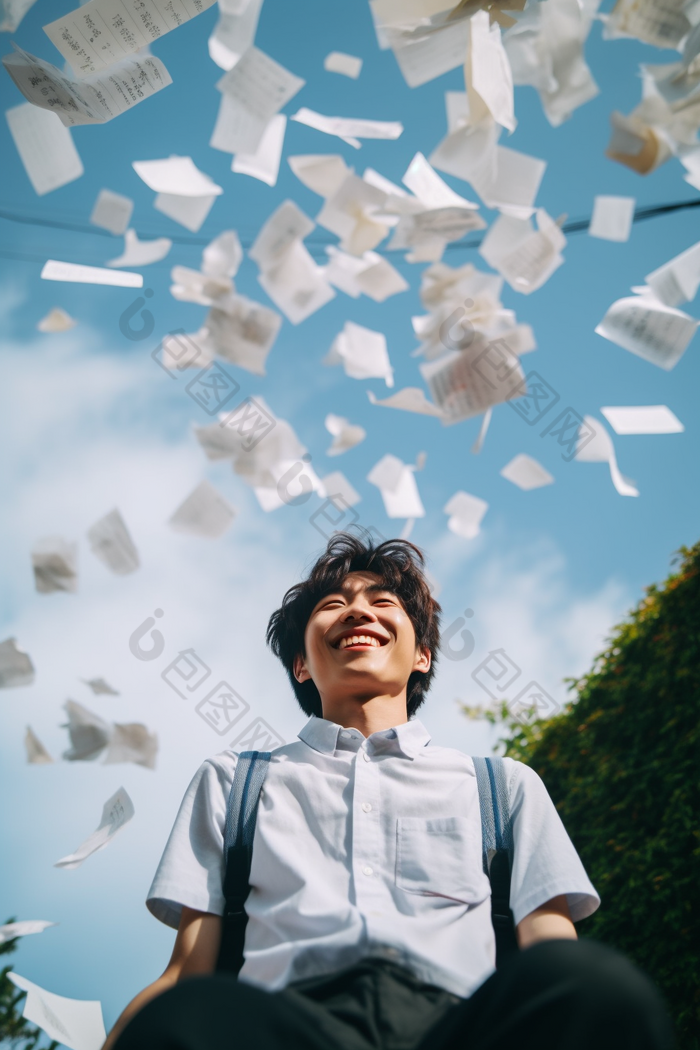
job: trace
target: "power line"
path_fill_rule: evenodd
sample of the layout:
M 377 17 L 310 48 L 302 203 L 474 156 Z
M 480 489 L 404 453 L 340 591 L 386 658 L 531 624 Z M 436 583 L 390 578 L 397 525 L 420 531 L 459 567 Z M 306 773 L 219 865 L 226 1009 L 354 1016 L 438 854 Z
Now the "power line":
M 0 219 L 17 224 L 63 230 L 71 232 L 114 239 L 114 234 L 91 224 L 15 212 L 0 207 Z M 686 209 L 700 207 L 700 198 L 691 200 L 644 206 L 635 209 L 632 222 L 636 223 Z M 172 233 L 148 233 L 149 237 L 167 237 L 175 244 L 203 247 L 210 243 L 210 237 Z M 582 232 L 589 229 L 591 217 L 565 221 L 561 231 L 566 234 Z M 454 241 L 447 244 L 446 251 L 467 250 L 477 249 L 483 242 L 483 237 L 475 239 Z M 304 242 L 313 254 L 314 248 L 319 255 L 326 247 L 336 244 L 331 238 L 309 237 Z M 1 247 L 0 256 L 25 261 L 44 261 L 42 257 L 29 255 Z M 405 249 L 390 249 L 385 247 L 375 249 L 379 254 L 387 256 L 402 253 Z M 245 238 L 241 240 L 242 248 L 248 248 L 253 244 L 253 239 Z

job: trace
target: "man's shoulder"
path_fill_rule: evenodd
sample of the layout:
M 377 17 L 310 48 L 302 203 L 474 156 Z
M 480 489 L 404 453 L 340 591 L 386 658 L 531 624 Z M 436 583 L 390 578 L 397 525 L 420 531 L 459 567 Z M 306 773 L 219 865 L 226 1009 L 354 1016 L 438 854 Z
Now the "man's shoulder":
M 477 753 L 472 754 L 456 748 L 442 746 L 431 741 L 425 746 L 423 753 L 427 758 L 447 768 L 467 768 L 470 773 L 475 774 L 474 758 L 491 758 L 503 763 L 507 784 L 511 790 L 521 784 L 525 786 L 529 783 L 540 779 L 533 769 L 521 761 L 510 757 L 489 755 L 482 756 Z

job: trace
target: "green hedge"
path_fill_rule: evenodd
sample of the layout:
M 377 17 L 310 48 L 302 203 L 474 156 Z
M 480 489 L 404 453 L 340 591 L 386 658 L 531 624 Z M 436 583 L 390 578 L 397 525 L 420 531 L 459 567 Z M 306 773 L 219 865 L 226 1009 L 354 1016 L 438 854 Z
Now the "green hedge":
M 506 753 L 531 765 L 542 777 L 603 901 L 599 911 L 580 925 L 579 932 L 625 952 L 661 987 L 677 1026 L 679 1045 L 684 1050 L 698 1050 L 700 1040 L 700 543 L 679 553 L 680 568 L 660 587 L 652 586 L 628 620 L 615 629 L 607 649 L 596 660 L 590 673 L 569 685 L 575 697 L 560 716 L 524 729 L 510 722 L 513 735 L 506 743 Z
M 47 1036 L 40 1029 L 22 1017 L 22 1001 L 26 993 L 15 986 L 6 975 L 15 967 L 9 965 L 0 968 L 0 1045 L 17 1050 L 37 1050 L 42 1044 L 46 1045 Z M 17 950 L 19 938 L 13 938 L 0 944 L 0 955 L 9 955 Z M 57 1050 L 59 1044 L 51 1040 L 45 1050 Z M 16 920 L 13 916 L 5 921 L 10 924 Z

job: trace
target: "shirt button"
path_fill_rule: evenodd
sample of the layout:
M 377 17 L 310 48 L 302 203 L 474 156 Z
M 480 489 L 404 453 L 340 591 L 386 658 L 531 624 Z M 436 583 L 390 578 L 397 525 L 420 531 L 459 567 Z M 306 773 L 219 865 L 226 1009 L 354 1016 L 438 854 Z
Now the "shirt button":
M 372 806 L 370 803 L 364 802 L 361 807 L 363 812 L 367 813 L 371 811 L 372 810 Z
M 370 865 L 367 865 L 363 867 L 362 871 L 366 876 L 370 876 L 372 875 L 374 870 Z
M 349 738 L 350 734 L 347 730 L 342 730 L 340 734 L 340 736 L 344 738 Z
M 367 762 L 371 761 L 370 760 L 370 756 L 366 753 L 368 752 L 363 752 L 363 759 Z

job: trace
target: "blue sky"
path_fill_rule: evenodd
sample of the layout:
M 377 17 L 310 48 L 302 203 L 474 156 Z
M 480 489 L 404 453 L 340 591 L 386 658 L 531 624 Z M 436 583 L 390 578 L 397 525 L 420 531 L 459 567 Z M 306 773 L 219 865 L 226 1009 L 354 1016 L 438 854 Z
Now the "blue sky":
M 284 675 L 262 644 L 267 617 L 322 545 L 308 519 L 318 500 L 266 514 L 226 464 L 208 464 L 190 432 L 208 418 L 149 358 L 159 336 L 175 328 L 195 331 L 206 309 L 171 298 L 168 277 L 173 264 L 198 267 L 202 247 L 176 243 L 167 259 L 143 270 L 157 327 L 152 340 L 133 344 L 120 335 L 118 318 L 134 299 L 133 290 L 44 283 L 38 277 L 47 257 L 100 266 L 120 252 L 121 239 L 1 219 L 4 517 L 1 534 L 0 639 L 15 634 L 38 668 L 34 685 L 1 694 L 0 785 L 4 800 L 0 917 L 50 918 L 61 925 L 21 943 L 16 970 L 60 995 L 102 1000 L 108 1026 L 130 996 L 155 977 L 166 963 L 173 935 L 149 916 L 142 902 L 184 788 L 200 762 L 226 745 L 159 676 L 180 649 L 191 647 L 288 740 L 303 724 Z M 564 463 L 556 446 L 504 405 L 497 409 L 482 454 L 471 455 L 478 419 L 444 428 L 434 419 L 372 407 L 365 390 L 384 396 L 383 381 L 358 382 L 319 363 L 347 319 L 385 333 L 398 387 L 420 384 L 410 317 L 423 312 L 417 296 L 422 267 L 392 256 L 411 288 L 381 304 L 338 296 L 298 328 L 285 321 L 263 379 L 229 366 L 246 393 L 262 395 L 307 445 L 318 474 L 341 468 L 361 494 L 361 521 L 396 534 L 366 473 L 388 451 L 411 463 L 423 449 L 429 457 L 417 480 L 426 511 L 411 538 L 426 550 L 448 625 L 469 606 L 475 645 L 470 659 L 443 662 L 422 717 L 438 742 L 481 754 L 493 745 L 490 730 L 461 716 L 456 702 L 484 699 L 470 674 L 490 649 L 504 648 L 525 674 L 563 701 L 562 678 L 584 672 L 613 624 L 638 600 L 645 585 L 666 575 L 673 551 L 697 540 L 698 478 L 696 392 L 700 378 L 697 337 L 673 372 L 664 372 L 593 333 L 608 306 L 653 269 L 698 240 L 697 211 L 691 210 L 636 224 L 626 245 L 571 234 L 562 266 L 542 289 L 527 298 L 504 287 L 503 302 L 534 329 L 539 349 L 526 358 L 579 413 L 598 415 L 601 405 L 667 404 L 686 425 L 681 435 L 614 437 L 620 469 L 639 484 L 640 498 L 620 498 L 602 464 Z M 133 160 L 188 155 L 224 189 L 199 234 L 205 239 L 234 227 L 246 245 L 279 202 L 290 197 L 313 218 L 322 201 L 298 182 L 284 160 L 275 189 L 229 170 L 229 157 L 207 145 L 217 110 L 219 69 L 208 58 L 206 41 L 216 18 L 212 9 L 154 46 L 173 76 L 173 85 L 111 123 L 72 131 L 86 170 L 83 178 L 44 197 L 35 197 L 3 121 L 2 213 L 85 225 L 99 189 L 107 187 L 136 200 L 132 223 L 141 237 L 190 235 L 152 207 L 153 195 L 130 168 Z M 266 0 L 255 44 L 308 82 L 286 111 L 305 105 L 328 114 L 402 121 L 406 130 L 396 142 L 365 142 L 359 151 L 296 123 L 289 123 L 284 154 L 339 153 L 361 173 L 367 165 L 398 182 L 417 149 L 428 155 L 445 133 L 444 91 L 464 88 L 459 70 L 413 91 L 406 87 L 390 52 L 378 51 L 367 5 L 329 0 Z M 629 112 L 640 99 L 639 62 L 672 62 L 675 56 L 629 40 L 604 42 L 595 23 L 585 53 L 602 93 L 559 128 L 550 128 L 533 89 L 516 88 L 517 131 L 500 141 L 549 162 L 537 202 L 553 216 L 588 217 L 596 194 L 634 195 L 639 205 L 694 199 L 674 159 L 646 179 L 604 158 L 611 110 Z M 56 758 L 67 745 L 61 705 L 69 697 L 118 722 L 143 721 L 160 733 L 158 770 L 81 764 L 27 767 L 21 739 L 29 723 Z M 229 533 L 214 543 L 174 534 L 164 524 L 176 506 L 206 476 L 240 512 Z M 79 594 L 36 595 L 28 553 L 36 538 L 56 534 L 81 541 Z M 86 528 L 116 505 L 120 508 L 141 553 L 142 568 L 130 577 L 113 577 L 89 554 Z M 97 825 L 103 801 L 123 783 L 135 801 L 136 818 L 111 846 L 69 873 L 52 867 Z M 442 506 L 460 488 L 489 502 L 480 537 L 468 542 L 448 533 Z M 13 38 L 25 49 L 61 64 L 41 26 L 73 6 L 38 0 Z M 555 476 L 555 485 L 526 494 L 499 476 L 500 469 L 520 451 L 534 456 Z M 167 647 L 162 661 L 141 664 L 128 653 L 128 636 L 158 606 Z M 366 427 L 368 439 L 340 459 L 328 459 L 324 417 L 330 410 Z M 333 49 L 364 57 L 358 82 L 323 71 L 323 57 Z M 69 334 L 41 335 L 36 322 L 57 304 L 80 322 Z M 253 262 L 245 259 L 235 283 L 242 293 L 266 303 Z M 120 690 L 120 697 L 94 697 L 79 680 L 102 674 Z M 489 269 L 474 250 L 448 249 L 444 261 Z M 331 236 L 319 228 L 306 241 L 320 262 Z M 22 100 L 6 75 L 0 82 L 5 110 Z M 474 197 L 467 184 L 445 177 L 458 192 Z

